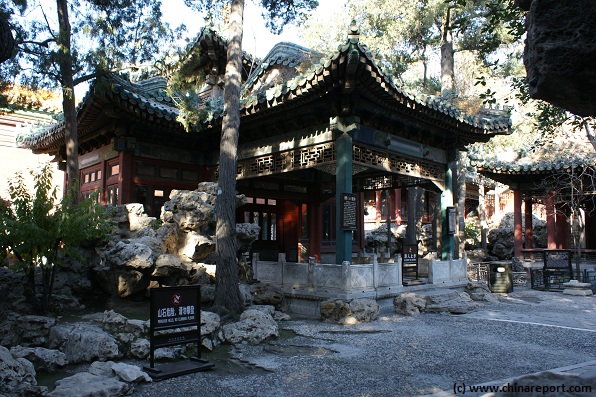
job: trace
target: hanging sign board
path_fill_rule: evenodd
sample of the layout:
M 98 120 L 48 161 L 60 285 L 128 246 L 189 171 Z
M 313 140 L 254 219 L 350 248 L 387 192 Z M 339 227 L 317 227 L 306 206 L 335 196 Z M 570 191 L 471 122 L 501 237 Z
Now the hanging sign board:
M 200 328 L 200 286 L 196 285 L 189 286 L 165 287 L 151 289 L 150 304 L 150 367 L 144 367 L 145 371 L 156 381 L 190 373 L 211 369 L 214 365 L 200 358 L 201 337 Z M 156 367 L 154 349 L 196 342 L 197 356 L 191 357 L 189 362 L 184 361 L 165 364 Z M 179 328 L 184 330 L 172 331 Z
M 357 230 L 357 201 L 356 194 L 348 193 L 342 193 L 340 197 L 340 205 L 341 225 L 341 229 L 344 230 L 353 231 Z

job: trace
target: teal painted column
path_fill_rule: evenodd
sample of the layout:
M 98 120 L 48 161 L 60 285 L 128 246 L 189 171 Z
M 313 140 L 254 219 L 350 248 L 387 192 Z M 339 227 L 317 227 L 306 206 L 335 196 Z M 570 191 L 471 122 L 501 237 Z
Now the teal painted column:
M 336 263 L 340 264 L 344 261 L 352 261 L 352 230 L 342 230 L 342 226 L 341 221 L 342 217 L 341 198 L 342 193 L 352 193 L 352 162 L 353 150 L 352 137 L 346 132 L 338 132 L 342 134 L 336 140 L 336 233 Z
M 441 240 L 441 260 L 447 260 L 449 256 L 454 257 L 454 246 L 455 248 L 453 229 L 457 230 L 457 219 L 455 219 L 456 214 L 454 211 L 450 216 L 449 212 L 450 208 L 454 208 L 454 181 L 456 181 L 457 169 L 457 162 L 453 160 L 454 152 L 450 151 L 448 155 L 451 161 L 446 164 L 445 171 L 445 189 L 441 195 L 441 223 L 442 227 Z M 450 222 L 450 217 L 453 217 Z

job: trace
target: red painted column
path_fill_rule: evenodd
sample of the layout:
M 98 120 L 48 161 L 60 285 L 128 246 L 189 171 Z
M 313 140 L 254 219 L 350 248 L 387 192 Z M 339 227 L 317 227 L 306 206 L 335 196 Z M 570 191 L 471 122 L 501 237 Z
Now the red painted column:
M 118 204 L 127 204 L 133 202 L 134 198 L 134 185 L 133 181 L 134 175 L 134 162 L 132 153 L 126 151 L 122 151 L 119 156 L 120 166 L 120 173 L 118 183 L 119 187 Z
M 322 215 L 321 207 L 320 203 L 316 202 L 310 202 L 309 205 L 309 248 L 309 256 L 314 256 L 317 262 L 320 262 L 321 248 L 321 244 L 322 238 L 321 233 L 322 227 L 321 223 Z
M 382 202 L 381 191 L 376 191 L 375 199 L 376 217 L 376 228 L 380 227 L 381 221 L 381 216 Z
M 522 204 L 521 193 L 518 189 L 513 191 L 514 199 L 514 256 L 518 258 L 522 258 L 522 254 L 521 250 L 523 246 L 522 233 L 522 219 L 521 206 Z
M 401 225 L 402 220 L 401 209 L 401 196 L 402 192 L 401 189 L 395 189 L 395 193 L 394 191 L 395 197 L 394 207 L 395 209 L 395 222 L 397 226 Z
M 524 202 L 525 224 L 525 248 L 530 249 L 534 248 L 533 235 L 533 229 L 532 206 L 532 198 L 527 198 Z
M 569 248 L 569 223 L 568 218 L 566 214 L 565 208 L 561 205 L 556 205 L 556 217 L 555 221 L 556 235 L 556 245 L 558 249 L 565 249 Z
M 359 252 L 363 251 L 365 247 L 365 242 L 364 219 L 364 205 L 365 201 L 364 197 L 364 193 L 361 192 L 357 194 L 358 202 L 358 241 L 358 246 Z
M 547 239 L 547 249 L 556 249 L 556 241 L 555 237 L 556 233 L 555 226 L 555 220 L 554 197 L 554 192 L 551 191 L 547 192 L 545 205 L 546 209 Z

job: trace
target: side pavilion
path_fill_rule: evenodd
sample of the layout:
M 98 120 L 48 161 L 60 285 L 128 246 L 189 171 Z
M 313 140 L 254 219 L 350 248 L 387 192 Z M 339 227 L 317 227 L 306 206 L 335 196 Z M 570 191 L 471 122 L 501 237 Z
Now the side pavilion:
M 278 43 L 261 62 L 245 56 L 236 190 L 248 197 L 248 203 L 237 211 L 238 221 L 259 223 L 262 232 L 252 249 L 263 256 L 284 253 L 288 261 L 301 262 L 313 257 L 319 262 L 340 264 L 364 249 L 363 192 L 421 186 L 440 195 L 440 222 L 436 237 L 443 260 L 454 256 L 453 231 L 456 219 L 447 220 L 453 206 L 457 171 L 457 151 L 474 142 L 487 142 L 493 135 L 510 133 L 510 119 L 468 115 L 436 98 L 414 96 L 407 93 L 388 75 L 359 39 L 358 29 L 352 24 L 347 39 L 334 54 L 327 57 L 292 43 Z M 108 204 L 143 203 L 150 215 L 159 216 L 160 208 L 172 189 L 195 189 L 197 182 L 216 180 L 222 116 L 222 86 L 227 44 L 213 31 L 204 28 L 185 66 L 193 72 L 205 74 L 206 83 L 196 103 L 205 113 L 189 133 L 178 119 L 179 111 L 166 91 L 166 81 L 160 77 L 133 83 L 115 75 L 96 80 L 78 110 L 81 195 L 97 190 L 101 190 L 101 202 Z M 65 162 L 64 124 L 58 124 L 51 129 L 24 138 L 21 144 L 37 153 L 48 153 Z
M 518 154 L 516 159 L 506 161 L 496 158 L 475 159 L 474 163 L 479 173 L 491 179 L 509 186 L 513 190 L 514 204 L 514 257 L 522 258 L 524 249 L 529 250 L 534 249 L 534 241 L 532 229 L 532 212 L 533 204 L 544 204 L 546 212 L 547 249 L 569 249 L 572 245 L 570 218 L 571 212 L 570 202 L 573 200 L 579 203 L 583 211 L 582 220 L 584 225 L 583 230 L 579 230 L 578 243 L 584 251 L 596 248 L 595 187 L 596 151 L 584 134 L 560 131 L 554 136 L 546 136 L 535 144 L 532 150 Z M 576 180 L 571 190 L 571 176 Z M 524 205 L 524 218 L 522 223 L 522 201 Z

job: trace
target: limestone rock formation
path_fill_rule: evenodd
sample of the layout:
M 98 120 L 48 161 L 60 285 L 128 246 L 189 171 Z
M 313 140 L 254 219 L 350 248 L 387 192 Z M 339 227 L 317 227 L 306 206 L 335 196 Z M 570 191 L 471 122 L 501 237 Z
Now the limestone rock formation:
M 511 259 L 513 255 L 514 245 L 514 218 L 513 213 L 507 213 L 502 218 L 499 224 L 490 226 L 487 236 L 489 252 L 500 260 L 505 259 Z M 533 215 L 532 227 L 535 247 L 546 247 L 546 222 Z M 522 229 L 525 229 L 525 220 L 522 218 Z
M 66 356 L 69 363 L 78 363 L 89 362 L 99 358 L 103 360 L 110 359 L 119 358 L 124 355 L 119 349 L 116 339 L 101 329 L 100 327 L 89 324 L 66 324 L 53 326 L 50 333 L 49 347 L 55 349 L 62 351 Z
M 410 316 L 420 314 L 421 312 L 438 313 L 464 314 L 477 309 L 480 305 L 472 300 L 468 294 L 454 290 L 436 290 L 417 293 L 402 293 L 394 298 L 394 309 L 396 313 Z
M 234 344 L 240 343 L 244 341 L 254 344 L 256 344 L 268 339 L 279 336 L 279 331 L 277 323 L 270 314 L 262 310 L 249 308 L 240 315 L 240 321 L 223 325 L 223 336 L 226 342 Z
M 51 317 L 31 315 L 20 316 L 14 313 L 9 313 L 0 325 L 0 344 L 6 346 L 14 346 L 19 345 L 31 347 L 42 346 L 47 342 L 51 328 L 56 324 L 56 319 Z
M 517 0 L 516 3 L 528 12 L 526 20 L 527 35 L 524 53 L 524 59 L 529 85 L 530 97 L 544 100 L 581 116 L 596 116 L 596 102 L 593 97 L 593 93 L 596 89 L 596 69 L 594 65 L 596 58 L 596 32 L 593 28 L 596 11 L 596 3 L 591 0 L 575 1 L 571 7 L 569 3 L 556 0 Z
M 394 298 L 393 305 L 394 303 L 394 312 L 398 314 L 409 316 L 415 316 L 420 314 L 424 309 L 426 305 L 426 301 L 424 298 L 420 297 L 413 293 L 402 293 Z
M 24 391 L 29 390 L 37 385 L 36 376 L 36 372 L 32 363 L 25 359 L 13 356 L 9 350 L 5 346 L 0 346 L 0 395 L 8 394 L 9 395 L 16 395 L 25 394 Z
M 124 395 L 130 390 L 130 386 L 116 377 L 110 377 L 92 374 L 88 372 L 82 372 L 60 380 L 56 382 L 56 388 L 46 396 L 51 397 L 61 397 L 82 396 L 117 396 Z
M 115 207 L 112 223 L 117 226 L 116 241 L 100 250 L 101 262 L 93 266 L 94 277 L 103 290 L 110 295 L 133 299 L 146 297 L 150 288 L 157 285 L 166 286 L 197 284 L 206 285 L 213 284 L 213 275 L 210 269 L 215 260 L 215 203 L 217 192 L 217 184 L 204 181 L 193 191 L 173 190 L 163 207 L 160 221 L 146 216 L 140 204 L 131 204 Z M 260 227 L 255 224 L 237 224 L 237 247 L 239 254 L 249 250 L 252 243 L 258 238 Z M 245 263 L 244 270 L 247 280 L 253 276 Z M 237 205 L 243 204 L 245 200 L 244 195 L 237 195 Z
M 65 354 L 57 350 L 38 347 L 33 348 L 31 347 L 15 346 L 10 349 L 10 353 L 15 357 L 27 359 L 29 361 L 33 364 L 36 371 L 46 372 L 49 373 L 56 372 L 63 369 L 68 363 Z

